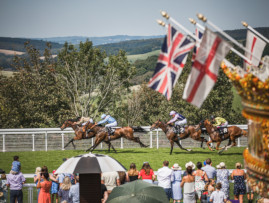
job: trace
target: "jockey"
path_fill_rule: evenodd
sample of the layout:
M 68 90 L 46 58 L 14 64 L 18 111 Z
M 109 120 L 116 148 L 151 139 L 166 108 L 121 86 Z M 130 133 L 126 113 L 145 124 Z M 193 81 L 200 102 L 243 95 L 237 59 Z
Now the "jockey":
M 85 126 L 87 122 L 93 123 L 93 119 L 89 117 L 77 117 L 77 122 L 73 123 L 75 124 L 84 126 L 84 124 Z
M 113 133 L 111 127 L 115 127 L 117 126 L 117 122 L 116 119 L 109 115 L 103 114 L 100 116 L 102 117 L 100 118 L 104 120 L 102 120 L 97 123 L 97 125 L 102 124 L 107 122 L 108 124 L 105 125 L 106 128 L 108 132 L 109 136 Z
M 211 117 L 212 121 L 213 122 L 214 122 L 213 126 L 217 127 L 219 130 L 221 134 L 225 133 L 223 131 L 223 129 L 228 127 L 228 123 L 224 118 L 220 117 L 216 117 L 212 115 Z
M 187 124 L 187 120 L 184 116 L 180 114 L 175 111 L 171 111 L 169 114 L 170 116 L 174 116 L 173 117 L 169 122 L 166 123 L 168 124 L 175 123 L 175 127 L 178 131 L 181 126 L 184 126 L 184 124 Z

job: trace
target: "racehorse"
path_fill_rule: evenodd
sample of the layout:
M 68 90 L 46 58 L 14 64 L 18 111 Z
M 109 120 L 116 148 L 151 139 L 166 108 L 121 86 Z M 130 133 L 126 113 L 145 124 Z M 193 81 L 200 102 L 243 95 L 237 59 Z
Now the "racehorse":
M 65 149 L 71 142 L 75 150 L 75 148 L 76 148 L 74 144 L 75 139 L 76 140 L 87 139 L 91 138 L 95 136 L 95 134 L 91 132 L 89 133 L 87 133 L 87 130 L 94 124 L 89 123 L 85 124 L 87 125 L 84 131 L 83 128 L 78 126 L 78 125 L 73 123 L 77 121 L 76 119 L 69 119 L 65 121 L 64 122 L 60 128 L 63 130 L 68 127 L 70 127 L 74 130 L 75 134 L 75 137 L 70 140 L 64 147 Z M 116 151 L 113 146 L 110 142 L 111 141 L 105 141 L 106 144 L 108 144 L 108 150 L 110 153 L 110 145 L 112 148 L 116 153 Z
M 146 145 L 141 142 L 139 137 L 134 137 L 134 132 L 139 132 L 144 131 L 142 128 L 138 127 L 137 128 L 133 127 L 133 128 L 128 126 L 128 127 L 116 128 L 114 134 L 109 136 L 108 131 L 107 133 L 106 128 L 98 125 L 90 125 L 91 133 L 95 134 L 95 142 L 93 146 L 86 150 L 87 151 L 85 152 L 90 151 L 92 152 L 100 143 L 104 141 L 107 142 L 118 139 L 122 137 L 127 138 L 125 139 L 130 140 L 140 144 L 141 147 L 147 147 L 150 145 Z M 114 151 L 116 151 L 115 148 Z
M 168 125 L 165 123 L 159 120 L 158 120 L 151 126 L 150 130 L 153 130 L 157 128 L 161 128 L 167 137 L 168 141 L 169 140 L 171 147 L 170 151 L 170 155 L 172 154 L 174 143 L 175 143 L 182 149 L 187 151 L 191 151 L 191 149 L 186 149 L 182 147 L 179 141 L 188 138 L 189 136 L 193 139 L 197 141 L 201 141 L 201 147 L 203 146 L 203 142 L 206 141 L 204 137 L 200 137 L 201 133 L 201 132 L 200 128 L 198 131 L 194 126 L 186 126 L 185 129 L 184 133 L 181 133 L 178 137 L 177 135 L 174 131 L 172 126 Z
M 210 143 L 215 142 L 217 142 L 216 150 L 221 150 L 221 152 L 225 149 L 227 149 L 231 147 L 236 146 L 236 142 L 235 140 L 243 135 L 243 136 L 247 136 L 247 132 L 244 130 L 243 130 L 236 126 L 232 126 L 228 127 L 227 128 L 228 131 L 222 135 L 220 135 L 219 131 L 216 127 L 211 124 L 209 120 L 206 119 L 206 120 L 200 122 L 200 124 L 199 124 L 201 128 L 204 126 L 211 139 L 211 140 L 207 142 L 207 145 L 210 150 L 212 151 L 214 150 L 210 147 Z M 226 140 L 229 139 L 228 144 L 228 145 L 222 148 L 219 148 L 220 145 L 223 140 Z M 230 143 L 234 142 L 233 143 L 233 144 Z

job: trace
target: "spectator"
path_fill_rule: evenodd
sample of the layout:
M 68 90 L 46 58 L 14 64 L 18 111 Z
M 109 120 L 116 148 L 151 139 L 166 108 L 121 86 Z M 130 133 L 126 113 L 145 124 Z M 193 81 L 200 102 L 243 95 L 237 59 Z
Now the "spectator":
M 74 178 L 75 182 L 75 185 L 72 185 L 69 191 L 69 198 L 71 198 L 73 203 L 78 203 L 80 202 L 79 189 L 79 176 L 75 176 Z
M 208 179 L 214 179 L 216 176 L 216 171 L 214 167 L 212 167 L 212 162 L 210 158 L 209 157 L 206 161 L 206 166 L 202 167 L 202 170 L 206 172 Z
M 254 196 L 254 192 L 251 187 L 250 187 L 248 183 L 246 183 L 246 191 L 247 195 L 248 203 L 252 203 L 253 201 Z
M 172 188 L 172 195 L 173 203 L 180 202 L 182 199 L 182 188 L 180 187 L 181 179 L 182 181 L 181 175 L 182 177 L 182 173 L 181 169 L 183 169 L 176 163 L 175 163 L 172 168 L 173 171 L 172 172 L 171 178 Z
M 200 201 L 202 192 L 204 189 L 205 185 L 205 181 L 208 181 L 208 178 L 206 172 L 201 170 L 202 166 L 202 163 L 201 162 L 197 162 L 196 167 L 197 165 L 197 170 L 193 172 L 193 174 L 195 177 L 195 185 L 196 199 L 197 197 Z
M 121 185 L 127 182 L 129 182 L 129 178 L 128 173 L 127 173 L 124 171 L 118 171 L 120 182 Z
M 138 179 L 139 172 L 136 168 L 136 165 L 133 163 L 131 163 L 130 168 L 127 173 L 128 173 L 129 178 L 130 182 Z
M 23 194 L 22 190 L 23 184 L 24 184 L 26 180 L 21 172 L 17 173 L 19 174 L 13 174 L 11 173 L 7 175 L 7 179 L 6 184 L 10 189 L 10 203 L 15 203 L 16 198 L 18 203 L 22 203 L 23 201 Z
M 211 194 L 215 191 L 214 184 L 215 186 L 215 180 L 213 179 L 209 179 L 205 186 L 204 190 L 207 192 L 207 202 L 210 202 L 210 198 Z
M 59 188 L 58 177 L 56 173 L 55 174 L 56 170 L 53 170 L 53 177 L 58 181 L 56 182 L 57 181 L 52 181 L 51 192 L 52 198 L 52 202 L 54 202 L 54 197 L 55 195 L 56 203 L 58 203 L 58 194 Z
M 37 188 L 40 188 L 40 191 L 38 199 L 38 203 L 42 203 L 51 202 L 50 191 L 52 183 L 52 182 L 49 181 L 49 175 L 46 171 L 45 173 L 41 173 L 41 176 L 39 176 L 37 186 Z M 41 183 L 41 179 L 43 180 Z
M 185 164 L 186 170 L 188 166 L 191 166 L 193 170 L 194 173 L 195 166 L 194 163 L 190 161 L 191 162 L 189 162 Z M 183 175 L 184 176 L 182 177 L 187 176 L 187 171 L 184 171 Z
M 71 181 L 69 177 L 67 176 L 65 176 L 63 181 L 58 192 L 58 196 L 60 197 L 60 202 L 62 203 L 62 201 L 67 201 L 68 203 L 72 203 L 72 199 L 70 198 L 69 197 L 69 193 L 71 186 Z
M 54 175 L 49 174 L 47 166 L 43 166 L 41 169 L 41 173 L 48 173 L 49 175 L 48 181 L 49 180 L 51 180 L 57 182 L 57 180 L 52 176 Z M 39 178 L 41 177 L 38 177 L 38 174 L 37 177 Z M 41 181 L 42 183 L 42 178 Z
M 224 162 L 219 163 L 220 169 L 217 170 L 217 174 L 216 175 L 217 181 L 215 182 L 220 183 L 221 183 L 222 187 L 221 186 L 221 191 L 224 192 L 226 199 L 229 199 L 229 171 L 227 170 Z
M 155 178 L 154 172 L 150 166 L 151 165 L 147 162 L 144 162 L 142 167 L 139 173 L 138 179 L 142 178 L 142 180 L 149 183 L 154 183 L 152 182 L 156 179 Z
M 13 160 L 12 165 L 10 173 L 12 173 L 14 175 L 19 173 L 21 169 L 21 163 L 19 161 L 19 156 L 14 156 L 13 158 L 14 162 Z
M 3 192 L 3 196 L 1 198 L 0 196 L 0 201 L 1 203 L 5 203 L 7 202 L 8 194 L 8 190 L 6 182 L 7 180 L 6 181 L 6 176 L 3 172 L 3 174 L 1 174 L 0 189 L 0 192 Z
M 105 185 L 101 183 L 101 195 L 102 193 L 101 203 L 105 203 L 106 202 L 108 198 L 108 194 L 107 189 Z
M 157 176 L 158 182 L 158 186 L 163 187 L 166 193 L 168 199 L 170 202 L 170 198 L 172 198 L 172 196 L 171 181 L 172 171 L 169 167 L 168 169 L 169 163 L 169 161 L 165 161 L 167 160 L 163 161 L 163 167 L 159 169 L 158 168 Z
M 186 164 L 186 169 L 187 175 L 183 177 L 182 182 L 181 181 L 180 187 L 183 187 L 184 189 L 183 202 L 191 203 L 195 203 L 196 202 L 195 195 L 195 178 L 192 174 L 193 172 L 193 168 L 196 166 L 191 166 L 188 164 Z
M 102 173 L 101 180 L 102 182 L 101 183 L 105 185 L 107 188 L 108 194 L 110 194 L 115 187 L 120 185 L 120 181 L 118 172 L 114 171 L 115 172 L 106 172 Z
M 245 182 L 244 182 L 246 178 L 246 174 L 245 174 L 244 170 L 241 169 L 241 163 L 236 163 L 235 167 L 236 167 L 235 171 L 234 169 L 231 175 L 231 179 L 234 180 L 234 194 L 235 200 L 239 200 L 240 203 L 243 203 L 243 195 L 246 194 L 246 187 Z
M 37 167 L 35 173 L 34 178 L 34 182 L 36 185 L 37 186 L 38 181 L 38 177 L 40 177 L 41 169 L 41 167 Z M 37 201 L 38 203 L 38 198 L 40 190 L 41 189 L 37 189 Z
M 210 197 L 210 202 L 217 203 L 222 203 L 227 201 L 227 199 L 224 193 L 224 191 L 223 193 L 220 189 L 222 188 L 222 186 L 220 182 L 218 184 L 217 182 L 216 188 L 217 190 L 212 193 Z

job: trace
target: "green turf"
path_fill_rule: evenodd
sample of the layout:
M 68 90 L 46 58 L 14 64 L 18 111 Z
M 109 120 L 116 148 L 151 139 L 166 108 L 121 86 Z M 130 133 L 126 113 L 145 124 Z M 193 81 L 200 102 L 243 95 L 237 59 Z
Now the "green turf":
M 130 60 L 128 61 L 132 63 L 139 59 L 140 60 L 144 60 L 151 56 L 155 55 L 159 55 L 160 51 L 161 50 L 157 50 L 143 54 L 129 55 L 127 55 L 127 59 Z
M 128 169 L 131 162 L 136 163 L 138 169 L 140 169 L 144 161 L 148 161 L 153 169 L 155 171 L 162 166 L 162 162 L 165 160 L 169 160 L 171 166 L 175 163 L 177 163 L 184 168 L 185 163 L 191 161 L 195 163 L 195 164 L 199 161 L 203 162 L 206 158 L 211 158 L 214 166 L 218 165 L 222 161 L 226 163 L 227 168 L 234 168 L 235 163 L 239 162 L 243 163 L 243 158 L 242 153 L 244 148 L 233 147 L 224 152 L 220 155 L 215 151 L 210 151 L 207 149 L 193 148 L 192 152 L 183 151 L 177 147 L 175 147 L 172 155 L 169 154 L 171 148 L 162 148 L 158 149 L 154 148 L 153 149 L 147 148 L 123 149 L 117 149 L 118 153 L 108 153 L 107 150 L 97 150 L 93 153 L 107 154 L 116 159 L 120 162 Z M 85 154 L 85 152 L 81 150 L 68 150 L 64 151 L 50 151 L 46 152 L 42 151 L 34 152 L 31 151 L 27 152 L 0 152 L 0 158 L 1 168 L 6 171 L 10 171 L 12 162 L 13 160 L 13 156 L 18 155 L 20 159 L 21 164 L 23 173 L 34 173 L 36 167 L 46 165 L 49 169 L 50 173 L 53 170 L 58 168 L 62 163 L 62 159 L 71 157 L 77 155 L 81 154 Z

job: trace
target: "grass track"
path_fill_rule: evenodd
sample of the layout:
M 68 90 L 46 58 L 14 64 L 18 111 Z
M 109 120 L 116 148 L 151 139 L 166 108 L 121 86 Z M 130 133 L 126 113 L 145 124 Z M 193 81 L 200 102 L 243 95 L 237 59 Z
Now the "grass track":
M 174 147 L 173 154 L 169 156 L 170 148 L 163 148 L 157 149 L 143 148 L 117 149 L 118 153 L 108 153 L 107 150 L 97 150 L 93 153 L 106 154 L 116 159 L 124 165 L 128 170 L 130 163 L 135 162 L 138 169 L 140 169 L 144 161 L 148 161 L 153 169 L 155 171 L 162 167 L 162 163 L 164 160 L 168 160 L 171 167 L 174 163 L 178 163 L 183 168 L 185 164 L 190 161 L 194 162 L 195 164 L 199 161 L 203 162 L 206 158 L 211 158 L 214 166 L 218 165 L 222 161 L 226 163 L 227 168 L 234 168 L 235 163 L 239 162 L 243 163 L 243 157 L 242 155 L 244 148 L 240 148 L 236 147 L 232 148 L 220 155 L 215 151 L 212 152 L 207 149 L 193 148 L 193 152 L 187 152 L 182 150 L 177 147 Z M 22 173 L 34 173 L 37 166 L 41 166 L 45 165 L 48 166 L 50 173 L 53 169 L 57 169 L 62 163 L 62 159 L 74 156 L 81 154 L 85 154 L 85 152 L 81 150 L 68 150 L 64 151 L 50 151 L 46 152 L 42 151 L 32 152 L 33 151 L 25 152 L 0 152 L 0 168 L 8 172 L 11 168 L 11 165 L 13 160 L 13 156 L 18 155 L 22 166 Z

